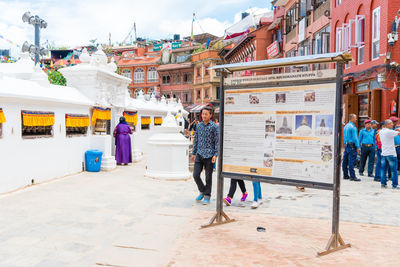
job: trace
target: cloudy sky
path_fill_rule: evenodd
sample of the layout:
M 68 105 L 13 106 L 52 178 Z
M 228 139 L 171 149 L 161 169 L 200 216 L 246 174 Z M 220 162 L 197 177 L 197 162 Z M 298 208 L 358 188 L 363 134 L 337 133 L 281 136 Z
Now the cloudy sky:
M 135 21 L 138 37 L 154 39 L 171 38 L 175 32 L 186 37 L 190 35 L 193 10 L 198 20 L 194 25 L 194 34 L 206 32 L 221 36 L 226 28 L 240 19 L 240 13 L 250 8 L 263 9 L 270 9 L 270 0 L 264 0 L 137 0 L 9 0 L 0 0 L 0 35 L 21 45 L 26 39 L 33 43 L 33 27 L 27 23 L 23 23 L 21 18 L 24 12 L 29 10 L 34 15 L 38 15 L 48 22 L 48 27 L 41 32 L 41 44 L 47 40 L 57 46 L 72 46 L 89 44 L 89 40 L 97 38 L 98 42 L 108 43 L 108 37 L 110 32 L 112 42 L 122 42 L 128 34 Z M 4 40 L 0 40 L 0 47 L 4 46 Z

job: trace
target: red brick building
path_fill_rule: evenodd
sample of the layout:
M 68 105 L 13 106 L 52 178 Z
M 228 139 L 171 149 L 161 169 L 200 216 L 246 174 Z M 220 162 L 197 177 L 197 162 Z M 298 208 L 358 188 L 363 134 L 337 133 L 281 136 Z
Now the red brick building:
M 149 94 L 154 93 L 158 94 L 160 87 L 160 79 L 156 68 L 160 65 L 161 52 L 152 52 L 148 51 L 148 48 L 142 48 L 138 47 L 133 51 L 127 52 L 123 52 L 121 57 L 117 64 L 120 74 L 133 80 L 128 87 L 131 92 L 131 97 L 136 97 L 141 90 L 145 94 Z
M 400 1 L 384 0 L 332 0 L 330 13 L 332 34 L 331 43 L 331 51 L 346 51 L 352 54 L 353 62 L 347 65 L 345 71 L 344 102 L 346 121 L 349 113 L 356 113 L 359 117 L 359 127 L 367 117 L 377 120 L 385 120 L 391 115 L 399 115 L 398 109 L 391 111 L 391 107 L 399 104 L 399 90 L 390 90 L 398 86 L 398 82 L 400 70 L 397 66 L 400 61 L 400 42 L 393 39 L 390 45 L 388 35 L 392 32 L 392 25 L 400 8 Z
M 329 44 L 330 46 L 330 0 L 277 0 L 273 2 L 274 10 L 274 15 L 275 21 L 279 19 L 279 24 L 270 28 L 273 33 L 273 41 L 282 41 L 283 51 L 285 57 L 303 56 L 326 53 L 330 51 Z M 288 67 L 285 72 L 307 71 L 313 69 L 322 69 L 330 67 L 326 64 L 319 64 L 314 66 Z
M 184 107 L 193 104 L 193 66 L 191 62 L 185 62 L 183 63 L 169 64 L 161 65 L 157 68 L 160 78 L 160 93 L 167 98 L 171 98 L 180 99 Z

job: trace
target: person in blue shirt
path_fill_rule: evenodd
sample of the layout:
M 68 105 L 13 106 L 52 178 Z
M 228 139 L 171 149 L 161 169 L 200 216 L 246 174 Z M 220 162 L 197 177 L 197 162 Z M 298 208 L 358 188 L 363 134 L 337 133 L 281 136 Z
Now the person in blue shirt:
M 192 160 L 194 160 L 194 167 L 193 176 L 200 193 L 196 199 L 199 203 L 201 200 L 203 205 L 206 205 L 210 203 L 210 199 L 212 186 L 212 181 L 213 165 L 216 161 L 218 154 L 219 132 L 219 126 L 211 120 L 213 113 L 212 107 L 206 106 L 201 110 L 202 122 L 197 124 L 192 153 Z M 205 169 L 206 183 L 204 184 L 200 177 L 203 168 Z
M 354 114 L 349 114 L 349 122 L 345 126 L 343 130 L 343 136 L 345 148 L 342 165 L 343 175 L 344 179 L 349 179 L 353 181 L 361 181 L 355 176 L 354 165 L 355 161 L 357 157 L 357 153 L 360 153 L 360 148 L 358 139 L 357 130 L 355 124 L 357 121 L 357 116 Z M 350 172 L 350 177 L 349 175 Z
M 359 173 L 362 177 L 364 175 L 363 174 L 367 159 L 368 159 L 368 176 L 370 177 L 374 177 L 373 174 L 374 165 L 375 157 L 375 131 L 371 126 L 371 120 L 364 120 L 365 128 L 362 129 L 359 134 L 359 141 L 361 149 L 360 164 Z

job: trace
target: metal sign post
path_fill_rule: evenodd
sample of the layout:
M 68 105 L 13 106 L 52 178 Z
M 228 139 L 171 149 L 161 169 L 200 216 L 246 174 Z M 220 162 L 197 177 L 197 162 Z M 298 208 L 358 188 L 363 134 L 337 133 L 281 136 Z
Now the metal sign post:
M 223 210 L 223 190 L 224 178 L 238 179 L 263 182 L 276 184 L 300 186 L 333 191 L 332 233 L 325 250 L 317 254 L 321 256 L 338 250 L 350 247 L 350 244 L 345 244 L 339 233 L 340 187 L 340 167 L 341 159 L 340 146 L 342 135 L 342 129 L 341 120 L 342 116 L 343 70 L 344 64 L 351 60 L 350 55 L 339 53 L 330 53 L 332 54 L 315 55 L 291 58 L 285 58 L 255 62 L 244 63 L 225 65 L 220 65 L 213 68 L 221 72 L 220 89 L 220 113 L 219 117 L 220 125 L 220 133 L 217 182 L 217 198 L 216 213 L 211 219 L 207 225 L 203 225 L 202 228 L 228 223 L 234 221 L 225 214 Z M 245 77 L 243 84 L 236 84 L 229 87 L 231 95 L 235 89 L 237 94 L 246 91 L 251 92 L 267 92 L 274 89 L 268 89 L 276 87 L 280 90 L 290 90 L 290 88 L 302 86 L 320 88 L 317 86 L 329 86 L 327 90 L 335 96 L 336 101 L 333 107 L 335 111 L 334 120 L 334 130 L 330 134 L 334 149 L 333 153 L 329 152 L 331 156 L 334 156 L 333 162 L 333 183 L 327 183 L 318 179 L 304 180 L 298 178 L 273 176 L 273 172 L 259 167 L 255 168 L 245 167 L 245 170 L 235 168 L 231 169 L 228 168 L 224 169 L 224 144 L 225 104 L 225 93 L 226 89 L 224 80 L 227 72 L 232 73 L 236 71 L 241 71 L 274 68 L 280 68 L 290 66 L 311 64 L 336 63 L 336 77 L 328 78 L 313 77 L 316 79 L 298 78 L 292 76 L 297 76 L 302 77 L 301 73 L 288 74 L 288 78 L 277 81 L 272 79 L 258 85 L 253 81 L 259 81 L 261 76 Z M 332 177 L 332 172 L 329 176 Z

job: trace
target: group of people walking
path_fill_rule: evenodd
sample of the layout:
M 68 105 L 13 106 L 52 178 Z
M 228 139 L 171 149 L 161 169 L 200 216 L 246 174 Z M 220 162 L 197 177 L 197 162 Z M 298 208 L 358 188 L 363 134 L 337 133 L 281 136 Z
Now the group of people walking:
M 398 117 L 391 117 L 383 122 L 379 123 L 374 120 L 365 120 L 363 130 L 362 128 L 358 134 L 356 125 L 357 117 L 355 114 L 349 114 L 349 121 L 345 126 L 343 130 L 343 139 L 345 148 L 342 165 L 343 174 L 343 178 L 358 182 L 362 180 L 356 176 L 354 168 L 359 154 L 360 156 L 359 175 L 364 176 L 365 165 L 368 159 L 368 177 L 374 178 L 374 181 L 380 182 L 382 188 L 386 188 L 388 178 L 392 180 L 392 189 L 400 189 L 398 186 L 398 173 L 400 166 L 400 127 L 396 126 L 399 121 Z M 374 169 L 375 157 L 376 156 L 375 174 L 373 173 Z

